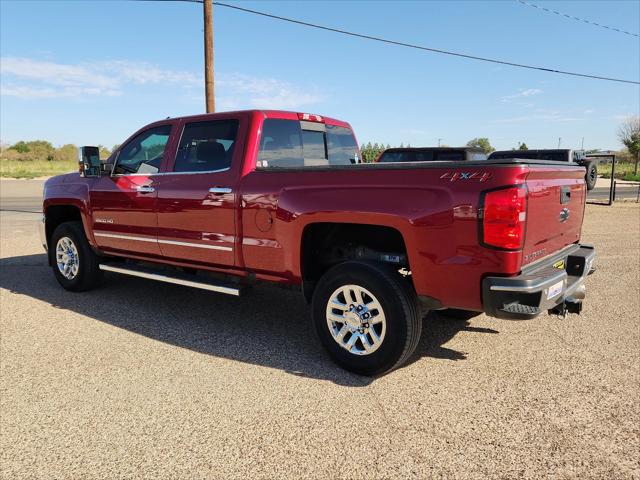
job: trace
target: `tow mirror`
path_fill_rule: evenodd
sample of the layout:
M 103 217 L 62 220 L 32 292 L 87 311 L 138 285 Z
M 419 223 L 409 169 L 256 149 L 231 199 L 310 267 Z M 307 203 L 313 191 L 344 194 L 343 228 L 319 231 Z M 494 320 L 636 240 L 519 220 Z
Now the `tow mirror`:
M 102 169 L 99 154 L 99 148 L 94 146 L 83 146 L 78 149 L 79 157 L 79 171 L 82 177 L 97 177 L 101 176 Z

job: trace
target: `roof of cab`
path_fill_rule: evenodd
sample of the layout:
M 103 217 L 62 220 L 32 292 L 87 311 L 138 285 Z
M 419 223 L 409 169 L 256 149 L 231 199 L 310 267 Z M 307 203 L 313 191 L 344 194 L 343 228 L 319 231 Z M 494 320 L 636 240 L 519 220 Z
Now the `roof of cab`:
M 298 120 L 298 114 L 304 114 L 310 112 L 300 112 L 281 110 L 253 109 L 248 110 L 226 111 L 211 113 L 204 113 L 186 116 L 174 117 L 173 120 L 184 120 L 207 117 L 214 117 L 218 115 L 231 115 L 235 114 L 250 115 L 262 115 L 266 118 L 274 118 Z M 322 115 L 312 114 L 321 117 L 324 123 L 337 126 L 342 126 L 350 128 L 350 125 L 346 122 Z

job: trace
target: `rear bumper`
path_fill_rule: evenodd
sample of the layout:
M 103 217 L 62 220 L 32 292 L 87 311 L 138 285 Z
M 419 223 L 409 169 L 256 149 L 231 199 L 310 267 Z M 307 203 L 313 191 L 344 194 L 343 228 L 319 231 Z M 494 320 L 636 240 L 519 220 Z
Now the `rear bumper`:
M 585 295 L 584 279 L 594 271 L 595 251 L 594 247 L 590 245 L 578 245 L 559 257 L 555 256 L 532 269 L 513 277 L 486 277 L 482 284 L 482 293 L 484 310 L 487 315 L 499 318 L 516 320 L 533 318 L 544 312 L 567 302 L 580 305 Z M 564 268 L 558 264 L 564 260 Z

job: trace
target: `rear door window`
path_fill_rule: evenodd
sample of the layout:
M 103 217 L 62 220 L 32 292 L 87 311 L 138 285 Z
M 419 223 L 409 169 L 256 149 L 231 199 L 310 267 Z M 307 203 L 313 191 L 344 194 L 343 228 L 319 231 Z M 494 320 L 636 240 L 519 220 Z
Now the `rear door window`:
M 227 170 L 231 165 L 238 127 L 238 120 L 220 120 L 189 123 L 185 125 L 177 152 L 174 167 L 174 172 L 211 172 Z
M 317 166 L 344 165 L 359 163 L 359 151 L 351 130 L 347 128 L 334 126 L 313 122 L 278 119 L 266 119 L 263 124 L 257 164 L 258 168 L 283 168 Z

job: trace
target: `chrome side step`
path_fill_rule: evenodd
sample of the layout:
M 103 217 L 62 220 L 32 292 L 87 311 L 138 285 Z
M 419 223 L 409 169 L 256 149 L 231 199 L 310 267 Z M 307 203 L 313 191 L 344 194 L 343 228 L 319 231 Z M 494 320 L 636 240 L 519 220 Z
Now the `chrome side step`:
M 236 296 L 240 296 L 241 291 L 238 287 L 224 285 L 202 281 L 195 281 L 185 276 L 179 274 L 171 275 L 156 273 L 148 269 L 128 266 L 126 268 L 109 264 L 99 264 L 100 270 L 112 272 L 169 283 L 181 285 Z

